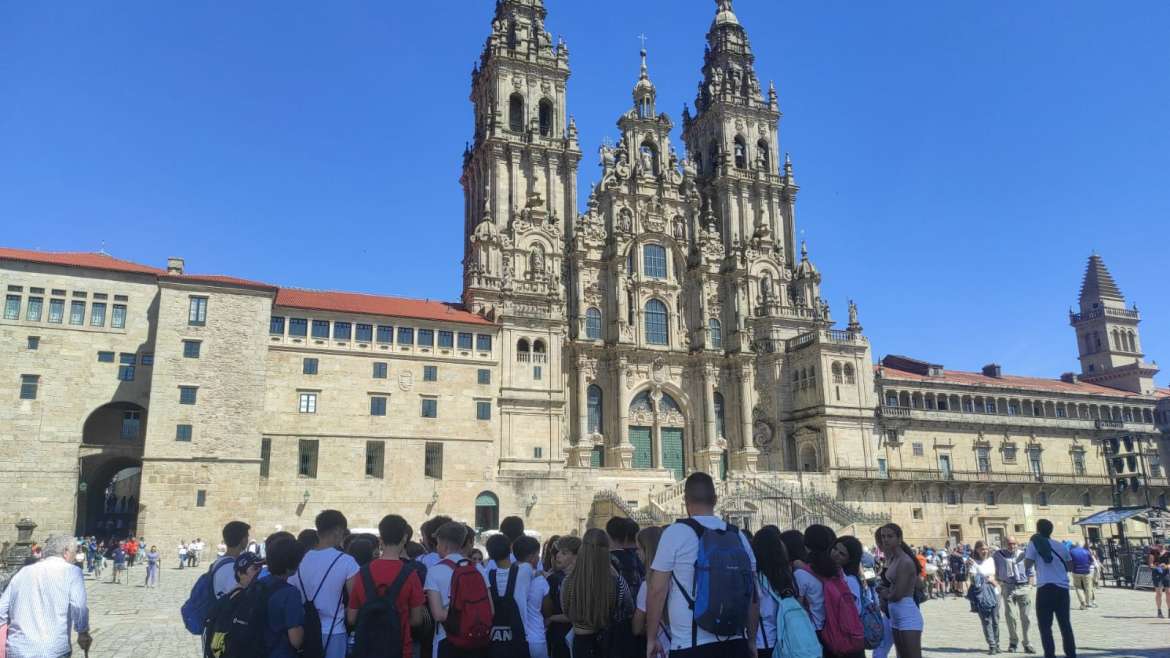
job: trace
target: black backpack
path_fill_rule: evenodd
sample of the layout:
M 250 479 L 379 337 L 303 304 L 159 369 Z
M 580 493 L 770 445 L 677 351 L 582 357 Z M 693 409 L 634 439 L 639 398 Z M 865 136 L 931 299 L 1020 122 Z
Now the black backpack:
M 620 574 L 632 593 L 638 592 L 645 577 L 645 567 L 634 549 L 620 549 L 610 552 L 610 561 L 615 570 Z
M 415 571 L 412 562 L 403 562 L 399 573 L 382 596 L 378 596 L 369 563 L 361 568 L 360 574 L 366 599 L 358 613 L 354 635 L 355 641 L 350 658 L 403 658 L 403 632 L 400 613 L 396 605 L 397 599 L 406 581 Z
M 322 577 L 312 598 L 308 597 L 303 579 L 298 578 L 304 604 L 305 611 L 303 624 L 304 634 L 301 650 L 301 658 L 325 658 L 324 638 L 322 634 L 320 615 L 315 604 L 315 599 L 326 581 L 330 572 L 337 562 L 345 554 L 339 552 Z M 338 606 L 340 609 L 340 600 Z
M 238 590 L 217 600 L 212 606 L 206 623 L 203 639 L 205 658 L 251 658 L 268 654 L 265 644 L 267 621 L 267 610 L 272 591 L 270 586 L 257 582 L 242 590 Z
M 494 605 L 489 654 L 490 658 L 529 658 L 529 650 L 523 620 L 523 615 L 514 597 L 519 568 L 519 564 L 512 564 L 508 571 L 506 590 L 502 597 L 498 592 L 497 570 L 493 569 L 488 573 L 489 589 Z

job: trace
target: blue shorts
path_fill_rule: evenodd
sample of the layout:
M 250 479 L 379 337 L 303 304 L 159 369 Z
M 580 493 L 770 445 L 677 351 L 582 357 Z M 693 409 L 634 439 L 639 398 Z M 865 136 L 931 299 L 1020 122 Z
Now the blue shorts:
M 1152 572 L 1152 586 L 1156 588 L 1170 588 L 1170 570 L 1154 568 Z

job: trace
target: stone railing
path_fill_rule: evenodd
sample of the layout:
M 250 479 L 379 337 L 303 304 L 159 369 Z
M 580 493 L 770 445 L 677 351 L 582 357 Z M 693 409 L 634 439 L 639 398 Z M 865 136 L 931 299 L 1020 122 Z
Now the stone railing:
M 1068 473 L 1050 473 L 983 471 L 900 468 L 879 469 L 871 468 L 841 467 L 833 470 L 839 479 L 858 480 L 878 480 L 924 482 L 948 482 L 1022 484 L 1087 485 L 1110 485 L 1108 476 Z M 1150 483 L 1155 484 L 1152 478 Z
M 1105 307 L 1093 310 L 1086 313 L 1076 313 L 1070 312 L 1070 322 L 1074 324 L 1080 322 L 1097 318 L 1103 316 L 1134 320 L 1140 319 L 1140 314 L 1137 310 L 1112 308 Z

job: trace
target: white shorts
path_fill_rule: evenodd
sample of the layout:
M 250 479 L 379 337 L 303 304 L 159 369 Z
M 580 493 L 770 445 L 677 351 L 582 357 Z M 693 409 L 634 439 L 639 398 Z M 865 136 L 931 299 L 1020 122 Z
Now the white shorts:
M 924 627 L 924 621 L 920 610 L 912 595 L 896 601 L 889 601 L 888 608 L 891 626 L 896 631 L 922 631 Z

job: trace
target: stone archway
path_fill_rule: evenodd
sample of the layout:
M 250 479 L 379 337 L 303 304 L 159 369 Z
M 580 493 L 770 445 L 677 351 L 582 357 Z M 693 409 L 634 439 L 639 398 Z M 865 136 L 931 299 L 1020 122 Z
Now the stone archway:
M 137 533 L 140 507 L 140 489 L 147 410 L 139 405 L 128 402 L 111 402 L 96 409 L 87 417 L 82 430 L 82 443 L 79 449 L 79 464 L 75 527 L 75 534 L 122 537 Z

